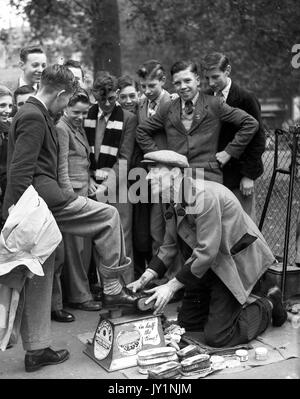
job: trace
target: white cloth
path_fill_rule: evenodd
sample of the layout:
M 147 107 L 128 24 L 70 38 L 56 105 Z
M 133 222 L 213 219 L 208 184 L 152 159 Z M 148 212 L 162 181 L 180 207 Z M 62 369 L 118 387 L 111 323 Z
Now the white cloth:
M 42 265 L 53 252 L 61 241 L 62 236 L 54 218 L 43 199 L 37 193 L 33 186 L 29 186 L 17 203 L 9 209 L 9 215 L 1 233 L 0 240 L 0 276 L 7 274 L 15 268 L 21 265 L 27 266 L 28 270 L 27 278 L 35 275 L 44 276 Z M 20 295 L 18 291 L 0 283 L 0 350 L 4 351 L 6 348 L 13 331 Z
M 41 266 L 53 252 L 61 241 L 62 236 L 54 218 L 43 199 L 38 195 L 33 186 L 29 186 L 16 204 L 10 208 L 8 217 L 1 233 L 0 240 L 0 276 L 8 273 L 17 266 L 23 265 L 27 266 L 31 273 L 41 276 L 45 275 Z
M 1 284 L 0 285 L 0 350 L 4 352 L 6 348 L 13 330 L 16 312 L 18 307 L 19 299 L 20 295 L 16 289 L 13 289 Z

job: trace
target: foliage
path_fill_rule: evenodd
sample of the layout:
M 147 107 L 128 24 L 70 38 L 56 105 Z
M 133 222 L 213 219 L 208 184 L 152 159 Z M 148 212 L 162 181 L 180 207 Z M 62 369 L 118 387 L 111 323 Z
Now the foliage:
M 216 0 L 212 2 L 208 0 L 154 0 L 150 2 L 146 0 L 129 0 L 132 10 L 128 23 L 132 25 L 140 32 L 139 41 L 145 45 L 151 44 L 163 49 L 164 61 L 169 65 L 177 59 L 182 58 L 192 58 L 198 61 L 208 52 L 215 51 L 223 51 L 230 57 L 235 79 L 253 90 L 259 95 L 265 97 L 279 94 L 286 99 L 293 94 L 299 94 L 299 71 L 293 70 L 291 63 L 291 50 L 294 43 L 300 43 L 300 9 L 298 5 L 298 0 Z
M 83 2 L 76 0 L 70 0 L 66 1 L 60 0 L 11 0 L 11 4 L 27 15 L 34 35 L 34 38 L 43 44 L 52 43 L 47 50 L 52 50 L 53 56 L 56 56 L 62 52 L 68 57 L 77 52 L 82 53 L 82 59 L 85 64 L 93 67 L 95 71 L 102 69 L 107 69 L 116 74 L 120 74 L 120 58 L 119 33 L 118 10 L 117 0 L 87 0 Z

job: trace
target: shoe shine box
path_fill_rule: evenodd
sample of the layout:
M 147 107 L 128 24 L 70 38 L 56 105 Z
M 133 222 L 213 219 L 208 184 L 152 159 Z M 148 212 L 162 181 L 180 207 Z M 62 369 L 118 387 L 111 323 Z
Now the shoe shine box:
M 287 299 L 295 296 L 300 295 L 300 268 L 292 265 L 288 265 L 287 268 L 286 275 L 285 296 Z M 283 265 L 281 262 L 272 265 L 268 270 L 267 273 L 274 283 L 280 287 L 281 287 L 281 281 L 283 273 Z
M 109 313 L 104 313 L 100 316 L 100 320 L 95 332 L 92 344 L 88 344 L 84 352 L 102 367 L 109 372 L 136 366 L 137 364 L 137 354 L 142 350 L 165 346 L 165 341 L 160 316 L 147 313 L 132 315 L 127 315 L 115 318 L 110 316 Z

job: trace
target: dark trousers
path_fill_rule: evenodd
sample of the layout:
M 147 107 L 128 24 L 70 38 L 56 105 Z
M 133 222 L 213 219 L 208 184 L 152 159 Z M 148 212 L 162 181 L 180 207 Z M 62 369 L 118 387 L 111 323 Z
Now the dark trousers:
M 248 305 L 241 305 L 229 290 L 213 271 L 209 270 L 194 286 L 186 287 L 181 309 L 178 315 L 178 321 L 181 327 L 184 327 L 188 331 L 203 331 L 206 344 L 213 347 L 224 347 L 237 345 L 247 343 L 263 332 L 268 326 L 271 320 L 272 309 L 270 304 L 266 298 L 261 298 Z

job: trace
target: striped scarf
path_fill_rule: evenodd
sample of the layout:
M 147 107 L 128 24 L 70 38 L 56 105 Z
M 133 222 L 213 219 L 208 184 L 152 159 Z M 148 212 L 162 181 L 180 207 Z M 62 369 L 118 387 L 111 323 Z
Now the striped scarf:
M 112 168 L 117 160 L 122 138 L 124 114 L 120 105 L 116 104 L 109 118 L 105 131 L 99 155 L 98 162 L 95 158 L 95 148 L 96 128 L 99 109 L 97 103 L 90 108 L 87 118 L 84 123 L 85 130 L 91 150 L 90 154 L 91 168 L 93 170 L 104 168 Z

